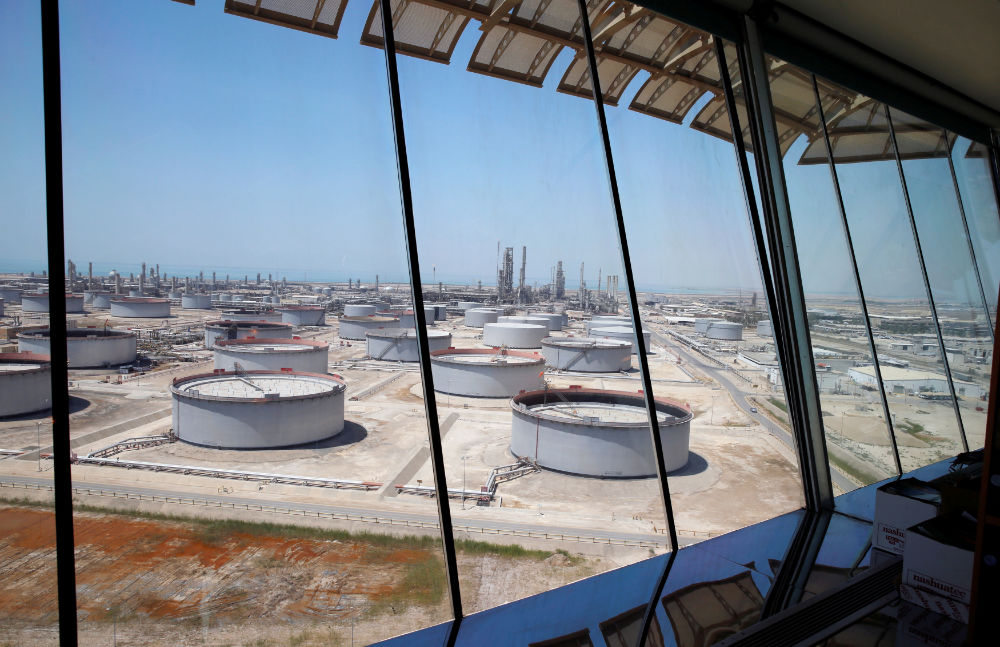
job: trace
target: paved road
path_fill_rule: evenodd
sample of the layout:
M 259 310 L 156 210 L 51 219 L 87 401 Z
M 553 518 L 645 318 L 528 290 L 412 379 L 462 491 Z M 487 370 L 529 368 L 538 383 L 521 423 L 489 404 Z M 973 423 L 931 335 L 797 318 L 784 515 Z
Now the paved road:
M 120 495 L 193 499 L 206 502 L 210 505 L 263 506 L 312 513 L 366 517 L 427 525 L 423 527 L 438 528 L 438 519 L 436 515 L 412 513 L 381 509 L 373 509 L 305 503 L 285 500 L 224 495 L 220 496 L 190 493 L 124 485 L 114 485 L 74 480 L 73 487 L 114 492 Z M 664 535 L 607 531 L 597 529 L 569 527 L 488 520 L 475 520 L 455 518 L 453 523 L 459 531 L 467 528 L 472 532 L 484 531 L 488 534 L 544 533 L 557 540 L 553 535 L 563 535 L 601 540 L 643 542 L 665 545 L 669 539 Z M 51 479 L 1 475 L 0 482 L 14 483 L 24 485 L 50 487 L 52 483 Z M 695 538 L 684 538 L 679 540 L 682 546 L 697 542 Z
M 711 362 L 679 343 L 672 341 L 652 330 L 652 337 L 660 344 L 681 356 L 686 363 L 695 367 L 717 382 L 728 391 L 734 402 L 745 414 L 764 427 L 787 446 L 795 450 L 794 439 L 788 431 L 763 414 L 750 411 L 753 406 L 746 397 L 755 393 L 744 389 L 744 381 L 733 373 L 726 370 Z M 859 486 L 849 479 L 831 464 L 831 475 L 833 482 L 843 491 L 848 493 Z

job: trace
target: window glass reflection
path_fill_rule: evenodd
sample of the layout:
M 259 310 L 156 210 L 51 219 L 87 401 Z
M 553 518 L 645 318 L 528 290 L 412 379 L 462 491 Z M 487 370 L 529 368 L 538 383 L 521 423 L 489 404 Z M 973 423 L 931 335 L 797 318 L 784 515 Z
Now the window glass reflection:
M 429 456 L 420 374 L 414 356 L 411 304 L 383 53 L 357 44 L 369 7 L 327 2 L 265 3 L 261 15 L 247 2 L 180 4 L 107 0 L 98 4 L 62 3 L 67 255 L 73 290 L 90 296 L 82 313 L 71 315 L 71 389 L 87 406 L 71 418 L 75 487 L 84 488 L 75 511 L 81 638 L 92 644 L 116 633 L 119 641 L 147 645 L 169 630 L 183 643 L 302 644 L 367 643 L 448 620 L 450 611 L 435 503 L 422 491 L 398 492 L 397 482 L 433 488 L 433 477 L 420 474 Z M 372 344 L 366 333 L 384 333 Z

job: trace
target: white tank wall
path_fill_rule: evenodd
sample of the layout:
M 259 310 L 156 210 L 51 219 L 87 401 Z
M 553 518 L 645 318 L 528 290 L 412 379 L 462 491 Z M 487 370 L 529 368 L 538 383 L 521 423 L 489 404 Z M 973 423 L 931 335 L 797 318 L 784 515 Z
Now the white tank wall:
M 632 328 L 632 322 L 630 318 L 614 317 L 605 317 L 603 318 L 594 318 L 585 322 L 585 328 L 588 335 L 591 335 L 595 329 L 617 327 L 625 327 Z
M 21 298 L 22 290 L 18 288 L 4 287 L 0 287 L 0 298 L 3 298 L 8 305 L 21 304 Z
M 434 304 L 433 307 L 435 311 L 435 321 L 447 321 L 447 304 Z
M 49 294 L 34 295 L 22 294 L 22 298 L 21 303 L 23 312 L 49 312 Z M 82 295 L 74 295 L 66 294 L 66 309 L 67 313 L 79 313 L 84 312 L 84 299 Z
M 622 427 L 607 427 L 550 420 L 529 415 L 515 408 L 513 413 L 510 450 L 515 456 L 534 459 L 544 468 L 580 475 L 613 478 L 651 477 L 656 475 L 655 459 L 648 426 Z M 688 460 L 690 425 L 688 421 L 668 426 L 661 426 L 660 435 L 663 446 L 665 471 L 673 471 L 685 466 Z
M 635 333 L 633 328 L 629 327 L 617 326 L 619 327 L 601 328 L 594 328 L 591 332 L 590 336 L 597 338 L 619 339 L 628 341 L 632 343 L 632 354 L 638 353 L 638 348 L 635 342 Z M 647 353 L 651 351 L 651 332 L 643 330 L 643 337 L 644 343 Z
M 509 348 L 539 348 L 544 337 L 548 336 L 547 326 L 531 324 L 503 323 L 490 323 L 484 325 L 483 344 L 490 346 L 505 346 Z
M 742 340 L 742 334 L 743 328 L 741 324 L 730 322 L 712 322 L 708 327 L 705 334 L 708 339 L 727 340 L 733 341 Z
M 127 318 L 164 318 L 170 316 L 170 304 L 168 300 L 146 301 L 118 301 L 112 300 L 110 304 L 110 312 L 111 316 Z
M 93 309 L 110 309 L 110 303 L 114 295 L 110 293 L 95 293 L 92 298 L 91 305 Z
M 181 306 L 185 309 L 210 309 L 212 306 L 211 295 L 205 294 L 186 294 L 181 297 Z
M 68 337 L 67 344 L 68 368 L 93 368 L 115 366 L 135 362 L 137 355 L 137 337 L 133 334 L 110 336 L 97 336 L 91 337 Z M 18 350 L 47 355 L 51 355 L 51 339 L 47 336 L 32 336 L 31 334 L 18 337 Z
M 539 373 L 544 372 L 544 366 L 540 363 L 521 363 L 501 365 L 442 361 L 432 357 L 432 373 L 435 391 L 454 395 L 478 397 L 510 397 L 522 391 L 535 390 L 543 386 Z
M 367 348 L 367 357 L 387 361 L 419 362 L 419 349 L 414 329 L 408 329 L 412 334 L 406 337 L 395 337 L 381 336 L 369 334 L 366 338 Z M 428 331 L 428 344 L 430 352 L 446 349 L 451 346 L 452 338 L 451 334 L 443 331 Z
M 377 306 L 368 304 L 346 304 L 344 307 L 344 316 L 365 316 L 374 315 L 377 310 Z
M 302 326 L 316 326 L 325 324 L 325 310 L 320 308 L 313 310 L 280 310 L 282 318 L 281 322 Z
M 394 329 L 403 327 L 399 319 L 392 319 L 388 321 L 368 320 L 349 320 L 342 318 L 339 321 L 338 336 L 343 339 L 362 341 L 366 340 L 367 331 L 383 329 Z
M 762 320 L 757 323 L 756 331 L 758 336 L 773 337 L 773 331 L 772 324 L 770 320 Z
M 551 331 L 561 331 L 564 325 L 563 315 L 558 313 L 538 313 L 531 315 L 534 317 L 539 317 L 548 320 L 548 329 Z
M 44 365 L 37 370 L 25 371 L 3 372 L 3 365 L 0 363 L 0 417 L 20 415 L 45 410 L 51 408 L 51 365 Z
M 547 339 L 542 342 L 542 353 L 548 366 L 555 369 L 585 372 L 616 372 L 629 370 L 631 366 L 632 343 L 599 346 L 601 340 L 589 340 L 585 338 L 573 338 L 573 344 L 582 344 L 578 346 L 567 346 L 547 343 Z M 589 343 L 594 345 L 588 347 L 582 346 Z M 567 338 L 558 338 L 561 342 Z
M 298 400 L 250 401 L 238 401 L 202 400 L 175 393 L 173 397 L 173 427 L 180 440 L 209 447 L 250 449 L 299 445 L 327 439 L 342 432 L 344 425 L 344 392 L 340 391 Z
M 543 326 L 550 332 L 552 323 L 549 319 L 539 316 L 532 315 L 526 316 L 520 315 L 513 315 L 509 316 L 499 316 L 496 323 L 507 323 L 522 324 L 539 325 Z
M 282 318 L 280 313 L 274 312 L 247 312 L 221 311 L 220 318 L 232 321 L 263 321 L 280 323 Z
M 488 323 L 497 323 L 500 315 L 498 311 L 494 310 L 477 308 L 466 310 L 464 314 L 464 325 L 471 327 L 481 328 Z
M 257 328 L 240 326 L 236 328 L 236 334 L 235 339 L 245 339 L 249 337 L 264 338 L 272 338 L 289 339 L 293 337 L 293 330 L 290 328 Z M 230 339 L 229 334 L 229 326 L 214 326 L 206 325 L 205 332 L 205 348 L 210 349 L 215 348 L 215 341 L 219 339 Z
M 279 350 L 263 352 L 248 352 L 242 345 L 228 346 L 216 346 L 214 348 L 214 368 L 230 371 L 235 370 L 235 363 L 239 363 L 243 370 L 248 371 L 265 370 L 274 371 L 289 368 L 296 372 L 305 372 L 326 374 L 329 370 L 328 347 L 315 347 L 308 350 L 290 351 Z
M 457 309 L 464 311 L 471 309 L 483 308 L 485 304 L 481 302 L 465 301 L 460 301 L 457 305 Z
M 695 321 L 694 328 L 695 332 L 704 334 L 712 323 L 725 321 L 723 319 L 713 318 L 697 318 Z

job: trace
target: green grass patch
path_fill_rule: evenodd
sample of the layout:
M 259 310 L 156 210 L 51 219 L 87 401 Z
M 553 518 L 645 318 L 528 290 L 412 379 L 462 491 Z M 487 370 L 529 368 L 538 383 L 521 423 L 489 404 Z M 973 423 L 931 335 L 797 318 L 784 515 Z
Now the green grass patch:
M 927 430 L 922 424 L 911 421 L 908 419 L 904 419 L 896 424 L 895 427 L 900 430 L 913 436 L 918 437 Z
M 840 471 L 852 477 L 861 483 L 865 485 L 873 483 L 882 479 L 877 475 L 859 468 L 853 464 L 838 457 L 832 451 L 828 455 L 831 463 Z
M 785 402 L 774 397 L 769 397 L 768 400 L 771 404 L 787 414 L 787 406 Z

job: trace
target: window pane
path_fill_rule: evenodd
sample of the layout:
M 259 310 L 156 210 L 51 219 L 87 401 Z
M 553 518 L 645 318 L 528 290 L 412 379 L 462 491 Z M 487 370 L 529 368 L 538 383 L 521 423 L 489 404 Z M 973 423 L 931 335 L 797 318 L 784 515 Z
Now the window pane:
M 649 332 L 652 352 L 647 355 L 655 396 L 689 407 L 693 414 L 688 448 L 665 443 L 673 508 L 682 544 L 689 544 L 782 514 L 802 506 L 802 491 L 764 294 L 714 48 L 709 35 L 658 15 L 649 22 L 620 30 L 614 37 L 662 51 L 666 73 L 641 71 L 643 83 L 622 97 L 632 110 L 609 109 L 608 118 L 644 330 Z M 727 61 L 731 75 L 737 71 L 735 48 L 729 47 Z M 601 80 L 611 88 L 613 75 Z
M 870 320 L 875 336 L 890 413 L 904 472 L 962 451 L 955 407 L 948 394 L 946 374 L 896 164 L 883 105 L 860 95 L 850 106 L 825 116 Z M 852 381 L 863 389 L 876 388 L 873 365 L 861 365 L 848 369 Z M 817 145 L 805 151 L 803 161 L 825 155 Z
M 43 105 L 40 16 L 38 3 L 8 3 L 0 27 L 0 85 L 3 89 L 3 118 L 0 122 L 0 251 L 0 642 L 13 644 L 58 645 L 58 603 L 52 482 L 51 367 L 48 355 L 26 353 L 18 344 L 18 332 L 48 326 L 48 310 L 37 307 L 48 300 L 47 255 L 46 247 Z M 52 289 L 57 295 L 62 291 L 58 285 Z
M 453 316 L 435 327 L 450 333 L 455 352 L 441 350 L 432 360 L 456 535 L 464 610 L 479 611 L 665 551 L 668 547 L 646 411 L 628 329 L 625 340 L 587 342 L 593 316 L 620 314 L 627 294 L 599 129 L 583 65 L 581 16 L 576 0 L 556 0 L 539 6 L 523 4 L 499 13 L 499 21 L 486 21 L 485 7 L 444 9 L 416 3 L 397 6 L 394 22 L 424 295 L 428 302 L 446 302 Z M 381 42 L 380 15 L 376 9 L 365 33 Z M 592 1 L 591 18 L 604 6 Z
M 868 334 L 846 230 L 829 165 L 811 76 L 805 71 L 772 58 L 770 86 L 776 112 L 798 123 L 783 159 L 783 166 L 795 231 L 798 259 L 806 302 L 816 379 L 820 394 L 828 454 L 835 490 L 838 494 L 896 475 L 896 466 L 880 390 L 869 385 L 858 385 L 851 376 L 851 370 L 859 366 L 874 367 L 872 346 Z M 850 104 L 850 96 L 825 81 L 819 81 L 824 114 L 837 114 Z M 813 151 L 813 157 L 806 157 L 806 151 Z
M 400 329 L 400 317 L 411 305 L 383 54 L 355 42 L 368 12 L 361 4 L 349 6 L 340 25 L 346 37 L 337 41 L 301 31 L 295 15 L 306 5 L 310 23 L 318 3 L 282 3 L 261 21 L 243 19 L 246 2 L 198 5 L 108 0 L 99 4 L 62 3 L 67 254 L 76 267 L 74 290 L 91 292 L 85 313 L 72 315 L 72 391 L 86 406 L 72 421 L 75 486 L 85 489 L 76 509 L 80 631 L 84 643 L 97 643 L 114 632 L 132 644 L 150 644 L 166 632 L 181 632 L 180 643 L 312 644 L 367 643 L 450 619 L 435 503 L 423 495 L 397 494 L 394 486 L 425 467 L 430 452 L 411 335 L 397 359 L 369 358 L 366 329 Z M 314 30 L 335 29 L 337 3 L 324 3 Z

